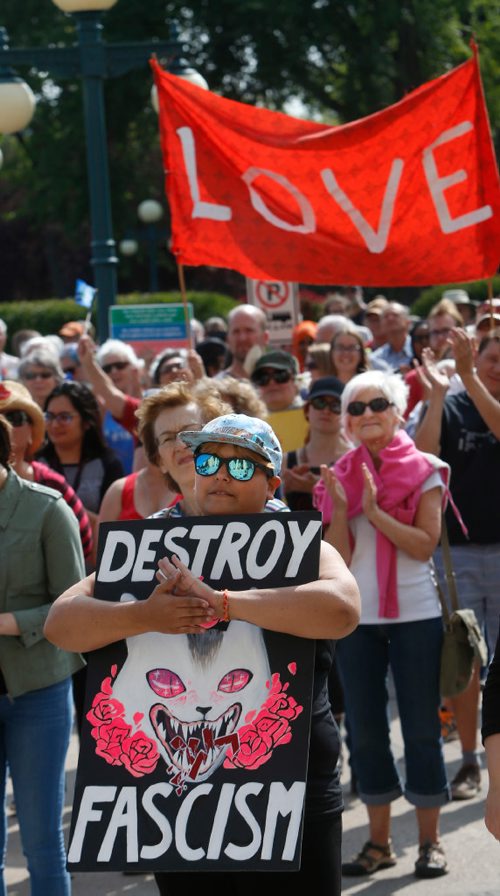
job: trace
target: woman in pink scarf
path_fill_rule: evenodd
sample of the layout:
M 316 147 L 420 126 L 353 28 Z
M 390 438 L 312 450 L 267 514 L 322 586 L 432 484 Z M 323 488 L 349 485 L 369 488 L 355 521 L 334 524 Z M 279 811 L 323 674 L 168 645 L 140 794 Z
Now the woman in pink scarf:
M 344 692 L 351 762 L 358 784 L 359 795 L 368 808 L 370 835 L 357 857 L 342 866 L 344 876 L 366 875 L 396 864 L 391 841 L 391 802 L 402 795 L 416 808 L 419 845 L 415 876 L 428 879 L 447 873 L 446 859 L 439 838 L 439 810 L 450 798 L 440 737 L 439 706 L 439 671 L 442 636 L 442 614 L 429 562 L 440 538 L 442 505 L 446 502 L 449 467 L 435 456 L 419 452 L 402 427 L 408 389 L 400 375 L 370 370 L 351 379 L 342 392 L 342 411 L 346 435 L 357 446 L 346 454 L 331 468 L 323 467 L 314 494 L 314 505 L 323 512 L 326 540 L 337 548 L 356 578 L 362 598 L 361 622 L 356 630 L 336 646 Z M 394 683 L 405 749 L 406 781 L 402 782 L 390 745 L 387 680 L 390 669 Z

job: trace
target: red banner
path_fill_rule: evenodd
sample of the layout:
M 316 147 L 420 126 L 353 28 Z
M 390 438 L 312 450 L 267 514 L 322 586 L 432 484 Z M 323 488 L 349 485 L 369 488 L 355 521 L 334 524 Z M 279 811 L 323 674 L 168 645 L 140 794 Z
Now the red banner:
M 477 52 L 469 61 L 412 92 L 398 103 L 375 114 L 343 126 L 330 127 L 229 100 L 166 73 L 155 61 L 151 62 L 158 92 L 161 140 L 166 176 L 166 192 L 172 215 L 172 248 L 180 263 L 231 268 L 250 278 L 321 284 L 354 283 L 369 286 L 397 286 L 465 282 L 495 275 L 500 259 L 500 185 L 482 89 Z

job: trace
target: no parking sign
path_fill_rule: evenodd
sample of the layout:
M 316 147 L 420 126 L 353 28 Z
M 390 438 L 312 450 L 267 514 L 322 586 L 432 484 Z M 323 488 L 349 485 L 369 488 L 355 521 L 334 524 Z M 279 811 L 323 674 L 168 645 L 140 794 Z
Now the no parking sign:
M 299 319 L 298 285 L 292 282 L 255 280 L 247 278 L 246 282 L 247 288 L 247 301 L 263 310 L 267 317 L 270 331 L 270 344 L 282 347 L 289 347 L 292 342 L 292 332 Z

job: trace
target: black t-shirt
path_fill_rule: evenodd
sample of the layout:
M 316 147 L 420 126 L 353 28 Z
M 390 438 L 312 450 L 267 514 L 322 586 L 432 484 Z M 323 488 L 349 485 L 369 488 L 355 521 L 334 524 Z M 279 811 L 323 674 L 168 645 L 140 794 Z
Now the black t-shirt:
M 306 817 L 315 820 L 323 816 L 341 812 L 343 808 L 343 797 L 337 764 L 341 746 L 339 731 L 333 715 L 329 696 L 328 681 L 334 657 L 335 642 L 331 640 L 317 640 L 316 645 L 309 757 L 309 763 L 306 790 Z
M 500 631 L 499 629 L 494 655 L 489 667 L 483 694 L 482 707 L 482 717 L 481 734 L 483 742 L 486 737 L 500 733 Z
M 500 542 L 500 443 L 488 428 L 466 391 L 447 397 L 444 403 L 441 436 L 441 458 L 451 466 L 450 491 L 468 531 L 469 538 L 464 535 L 451 507 L 447 508 L 446 517 L 450 544 L 496 544 Z

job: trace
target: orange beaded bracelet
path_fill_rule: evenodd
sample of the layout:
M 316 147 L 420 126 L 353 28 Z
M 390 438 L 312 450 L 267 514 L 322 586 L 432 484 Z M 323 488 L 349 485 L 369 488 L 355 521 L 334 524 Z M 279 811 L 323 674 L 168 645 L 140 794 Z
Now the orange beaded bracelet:
M 222 619 L 225 623 L 230 621 L 229 608 L 229 598 L 228 593 L 225 588 L 222 595 L 222 604 L 223 612 Z

